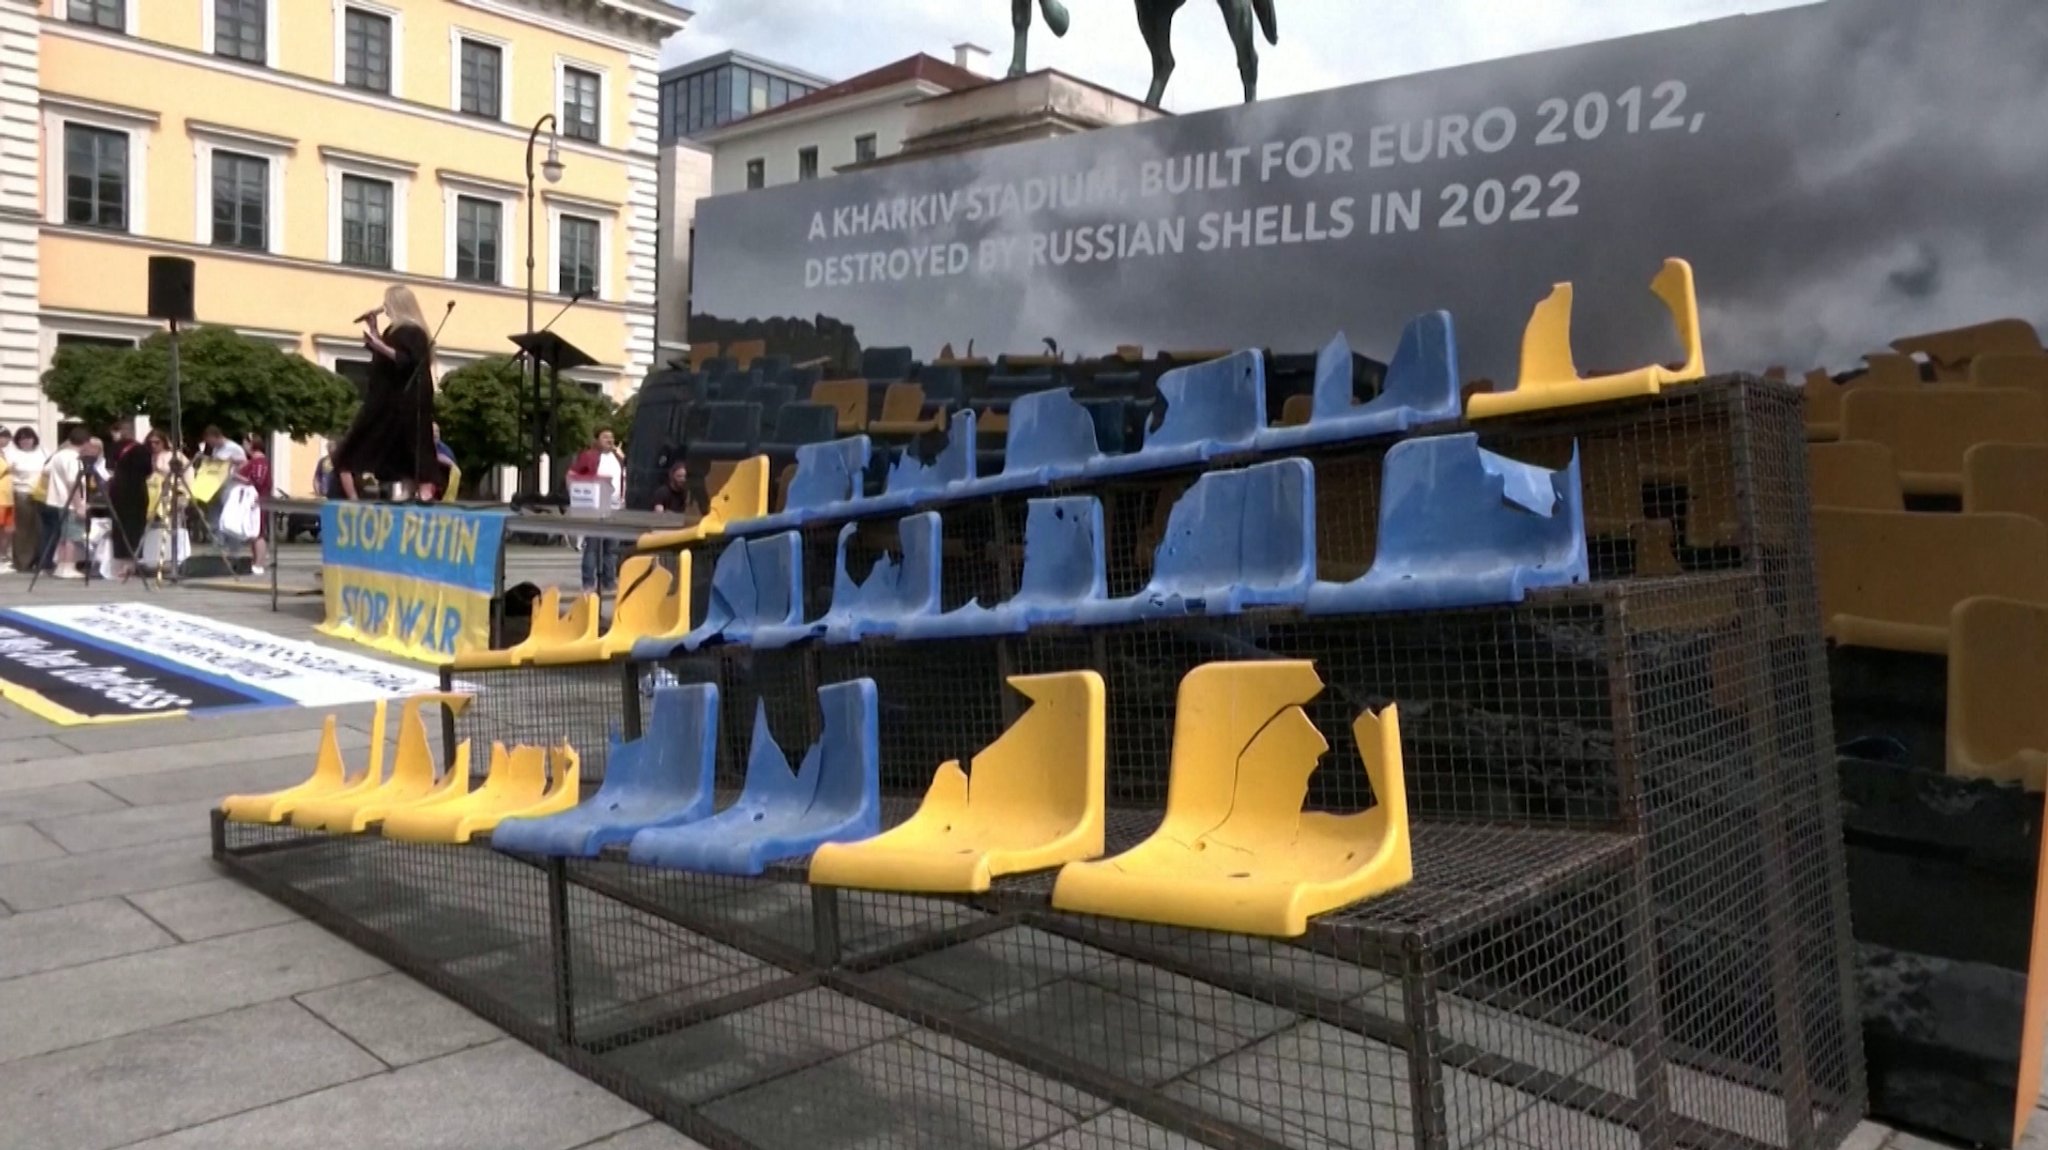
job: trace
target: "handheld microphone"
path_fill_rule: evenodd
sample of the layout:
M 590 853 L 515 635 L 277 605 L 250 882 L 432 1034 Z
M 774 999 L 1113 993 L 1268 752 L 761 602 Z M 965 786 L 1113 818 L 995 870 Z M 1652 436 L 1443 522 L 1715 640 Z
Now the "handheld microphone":
M 358 323 L 367 323 L 381 314 L 383 310 L 381 306 L 369 310 L 356 317 L 353 322 Z

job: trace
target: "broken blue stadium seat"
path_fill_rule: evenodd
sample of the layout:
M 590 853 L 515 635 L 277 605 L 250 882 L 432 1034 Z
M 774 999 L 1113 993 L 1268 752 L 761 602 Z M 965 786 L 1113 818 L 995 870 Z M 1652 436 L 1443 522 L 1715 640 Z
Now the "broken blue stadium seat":
M 696 822 L 712 815 L 714 798 L 719 692 L 714 683 L 664 686 L 654 692 L 646 733 L 631 742 L 612 741 L 602 784 L 597 793 L 570 810 L 541 818 L 506 818 L 492 831 L 492 845 L 501 850 L 532 855 L 591 858 L 608 846 L 629 843 L 639 831 Z
M 1590 576 L 1578 450 L 1566 468 L 1556 471 L 1518 462 L 1479 448 L 1477 436 L 1469 433 L 1403 441 L 1392 448 L 1384 460 L 1376 558 L 1365 575 L 1346 584 L 1317 583 L 1310 592 L 1306 609 L 1313 614 L 1350 614 L 1518 603 L 1530 589 L 1584 583 Z
M 1077 608 L 1076 623 L 1094 625 L 1190 615 L 1232 615 L 1252 607 L 1302 604 L 1314 580 L 1316 569 L 1313 468 L 1303 459 L 1287 459 L 1231 471 L 1209 472 L 1192 484 L 1171 509 L 1165 533 L 1156 551 L 1151 579 L 1136 595 L 1123 599 L 1090 601 Z
M 656 662 L 713 645 L 750 645 L 757 630 L 767 627 L 792 627 L 801 624 L 802 600 L 802 539 L 796 531 L 766 537 L 730 541 L 721 552 L 713 571 L 711 592 L 702 624 L 678 640 L 645 640 L 635 645 L 631 655 L 638 662 Z
M 1317 445 L 1404 433 L 1415 427 L 1460 419 L 1462 405 L 1454 325 L 1449 312 L 1437 311 L 1410 320 L 1402 335 L 1379 396 L 1364 405 L 1353 406 L 1352 357 L 1348 342 L 1341 333 L 1318 355 L 1310 422 L 1301 426 L 1266 428 L 1257 439 L 1260 451 L 1290 451 Z
M 1194 464 L 1231 452 L 1251 450 L 1266 421 L 1266 395 L 1263 353 L 1248 349 L 1220 359 L 1171 370 L 1159 379 L 1158 391 L 1167 408 L 1157 427 L 1149 427 L 1139 450 L 1129 454 L 1098 457 L 1086 469 L 1090 477 L 1114 476 Z
M 872 450 L 870 438 L 864 435 L 799 446 L 795 452 L 796 471 L 786 491 L 784 509 L 774 514 L 738 522 L 728 526 L 728 534 L 757 535 L 794 528 L 833 513 L 837 508 L 860 497 Z
M 1071 389 L 1060 388 L 1023 395 L 1011 403 L 1001 472 L 956 484 L 953 495 L 982 495 L 1031 489 L 1080 476 L 1098 455 L 1095 421 L 1089 410 L 1074 400 Z
M 976 475 L 976 437 L 975 416 L 971 410 L 952 413 L 948 422 L 945 446 L 929 461 L 918 459 L 914 444 L 905 446 L 889 466 L 883 492 L 876 496 L 857 500 L 836 510 L 837 513 L 867 515 L 877 512 L 908 509 L 923 502 L 947 496 L 955 486 L 973 482 Z
M 798 609 L 792 608 L 785 622 L 755 627 L 747 641 L 755 649 L 780 649 L 802 642 L 820 640 L 836 645 L 859 642 L 862 638 L 891 636 L 902 621 L 938 614 L 940 603 L 941 521 L 936 511 L 906 517 L 898 523 L 898 549 L 877 559 L 864 581 L 855 582 L 848 570 L 848 550 L 861 525 L 851 522 L 842 527 L 838 537 L 833 594 L 829 609 L 815 621 L 804 622 Z
M 823 721 L 820 740 L 808 749 L 795 773 L 769 731 L 764 703 L 758 706 L 743 790 L 735 804 L 703 821 L 639 832 L 630 839 L 629 856 L 632 863 L 714 874 L 758 877 L 773 862 L 806 856 L 827 842 L 857 842 L 874 836 L 880 829 L 878 714 L 875 682 L 865 678 L 823 687 L 817 692 Z
M 847 570 L 847 546 L 856 527 L 850 523 L 840 534 L 831 607 L 819 621 L 825 642 L 834 646 L 858 642 L 866 638 L 892 636 L 904 621 L 937 615 L 940 609 L 941 571 L 941 517 L 934 511 L 903 518 L 898 524 L 898 550 L 878 558 L 865 580 L 856 584 Z
M 983 607 L 975 600 L 949 613 L 903 620 L 896 627 L 895 638 L 905 641 L 1022 634 L 1034 627 L 1073 622 L 1084 603 L 1103 600 L 1107 595 L 1104 519 L 1100 502 L 1090 495 L 1064 498 L 1031 500 L 1028 504 L 1022 575 L 1017 595 L 995 607 Z

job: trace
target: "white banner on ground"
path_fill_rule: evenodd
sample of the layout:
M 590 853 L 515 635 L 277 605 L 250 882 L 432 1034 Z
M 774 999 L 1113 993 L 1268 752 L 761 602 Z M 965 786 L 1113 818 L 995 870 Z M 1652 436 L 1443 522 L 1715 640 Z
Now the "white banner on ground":
M 183 671 L 256 689 L 300 706 L 336 706 L 439 690 L 438 676 L 433 672 L 410 669 L 334 649 L 142 603 L 113 603 L 20 607 L 8 613 L 73 633 L 97 646 L 124 649 Z

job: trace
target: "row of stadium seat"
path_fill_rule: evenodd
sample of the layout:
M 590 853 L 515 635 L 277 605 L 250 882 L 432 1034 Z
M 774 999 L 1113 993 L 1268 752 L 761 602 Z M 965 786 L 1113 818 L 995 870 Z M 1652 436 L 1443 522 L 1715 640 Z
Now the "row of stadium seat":
M 645 734 L 630 744 L 613 743 L 599 791 L 578 804 L 576 754 L 565 746 L 550 784 L 540 748 L 497 749 L 490 777 L 470 792 L 465 742 L 443 772 L 433 770 L 420 707 L 460 696 L 425 696 L 406 701 L 393 771 L 382 774 L 382 706 L 370 769 L 351 778 L 340 759 L 330 718 L 313 776 L 285 792 L 224 799 L 227 819 L 345 833 L 379 832 L 404 841 L 456 844 L 489 832 L 493 847 L 521 854 L 589 858 L 619 846 L 637 864 L 720 875 L 760 876 L 774 864 L 808 858 L 811 883 L 918 893 L 985 893 L 1001 875 L 1060 868 L 1051 900 L 1060 909 L 1164 924 L 1288 937 L 1305 934 L 1310 917 L 1404 886 L 1414 874 L 1396 707 L 1359 714 L 1352 727 L 1376 806 L 1345 815 L 1304 811 L 1309 783 L 1329 745 L 1303 709 L 1324 687 L 1311 662 L 1278 660 L 1197 666 L 1179 685 L 1165 815 L 1154 834 L 1107 860 L 1106 684 L 1088 670 L 1010 678 L 1032 705 L 963 771 L 958 761 L 941 764 L 917 812 L 883 832 L 877 685 L 866 677 L 819 688 L 821 732 L 793 770 L 758 704 L 742 792 L 722 810 L 716 807 L 718 687 L 704 683 L 656 689 Z
M 1953 776 L 2017 782 L 2039 791 L 2048 781 L 2048 581 L 2048 359 L 2030 325 L 2000 322 L 1896 342 L 1893 352 L 1867 356 L 1867 369 L 1841 385 L 1821 371 L 1806 378 L 1805 399 L 1824 634 L 1836 646 L 1944 658 L 1947 678 L 1946 771 Z

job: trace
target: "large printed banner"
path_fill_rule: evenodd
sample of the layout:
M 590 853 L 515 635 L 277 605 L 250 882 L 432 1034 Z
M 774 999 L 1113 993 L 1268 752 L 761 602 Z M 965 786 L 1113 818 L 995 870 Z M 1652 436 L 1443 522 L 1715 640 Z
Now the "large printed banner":
M 503 512 L 343 502 L 331 502 L 322 509 L 322 548 L 325 615 L 320 631 L 412 659 L 437 663 L 489 646 L 492 601 L 497 589 L 506 518 Z
M 769 352 L 858 360 L 858 348 L 906 345 L 928 360 L 945 344 L 986 354 L 1038 351 L 1047 336 L 1077 354 L 1105 354 L 1122 343 L 1157 348 L 1263 347 L 1308 353 L 1342 329 L 1357 350 L 1385 361 L 1408 318 L 1440 307 L 1454 313 L 1465 375 L 1512 382 L 1524 322 L 1555 281 L 1575 281 L 1578 361 L 1595 371 L 1672 358 L 1671 325 L 1646 287 L 1667 256 L 1690 259 L 1698 277 L 1708 361 L 1715 370 L 1849 365 L 1897 337 L 2005 316 L 2048 320 L 2048 213 L 2041 208 L 2048 179 L 2048 5 L 2039 0 L 1831 0 L 1817 4 L 1043 141 L 955 154 L 704 200 L 696 214 L 691 333 L 696 341 L 768 340 Z
M 192 713 L 280 707 L 331 707 L 397 697 L 438 689 L 437 676 L 144 603 L 128 602 L 18 608 L 0 611 L 0 695 L 47 720 L 68 725 L 173 717 Z

